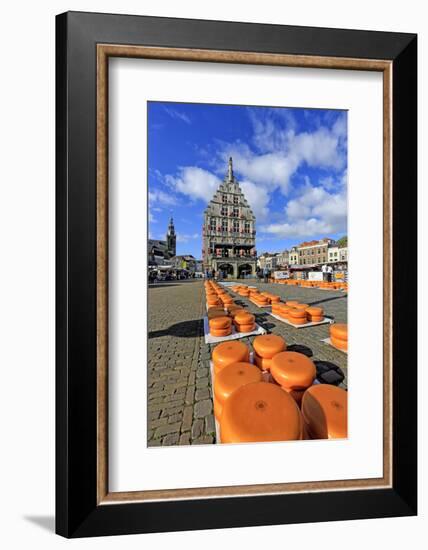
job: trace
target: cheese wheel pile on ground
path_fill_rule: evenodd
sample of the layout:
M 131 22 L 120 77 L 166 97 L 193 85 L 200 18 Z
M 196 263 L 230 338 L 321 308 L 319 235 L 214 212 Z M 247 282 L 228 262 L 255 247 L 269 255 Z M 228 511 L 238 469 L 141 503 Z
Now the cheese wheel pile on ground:
M 255 316 L 252 314 L 245 311 L 238 311 L 234 317 L 233 322 L 237 331 L 240 332 L 252 332 L 255 328 Z
M 287 346 L 285 340 L 280 336 L 272 334 L 258 335 L 253 341 L 254 355 L 254 360 L 257 366 L 259 366 L 262 370 L 269 371 L 271 367 L 271 360 L 276 354 L 286 350 Z
M 337 348 L 343 351 L 348 351 L 348 333 L 347 324 L 338 323 L 334 323 L 330 325 L 330 337 L 332 345 Z
M 217 345 L 212 352 L 212 358 L 215 375 L 223 368 L 230 364 L 238 362 L 249 362 L 249 349 L 244 343 L 237 341 L 230 341 L 228 342 L 223 342 Z
M 272 358 L 270 372 L 274 380 L 285 390 L 290 393 L 299 405 L 306 389 L 312 385 L 316 376 L 316 367 L 312 360 L 305 355 L 301 353 L 290 351 L 285 351 L 277 354 Z
M 327 384 L 319 384 L 312 386 L 306 390 L 303 396 L 301 408 L 303 418 L 306 425 L 307 431 L 311 439 L 326 439 L 347 438 L 347 392 L 344 390 L 335 386 Z
M 267 442 L 293 440 L 302 439 L 303 422 L 300 411 L 295 401 L 284 391 L 279 386 L 266 382 L 252 382 L 240 387 L 233 392 L 224 403 L 220 419 L 221 443 Z
M 235 390 L 244 385 L 253 382 L 258 382 L 262 381 L 262 373 L 258 367 L 248 362 L 237 362 L 224 367 L 215 378 L 214 387 L 214 407 L 215 415 L 218 420 L 220 419 L 222 410 L 225 402 Z

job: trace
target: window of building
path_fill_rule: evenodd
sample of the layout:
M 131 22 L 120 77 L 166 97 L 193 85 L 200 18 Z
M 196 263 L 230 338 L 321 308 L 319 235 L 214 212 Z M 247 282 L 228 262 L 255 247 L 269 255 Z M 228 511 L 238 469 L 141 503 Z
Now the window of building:
M 222 201 L 223 203 L 227 203 L 228 201 L 228 196 L 225 194 L 223 194 L 222 197 Z
M 239 233 L 239 221 L 235 220 L 234 219 L 233 226 L 233 231 L 237 233 L 238 231 Z
M 239 215 L 239 208 L 235 207 L 233 209 L 233 215 L 234 217 L 238 217 Z
M 227 219 L 223 219 L 222 222 L 222 229 L 223 231 L 227 231 L 228 229 L 228 223 Z
M 249 222 L 245 222 L 245 232 L 248 233 L 250 232 L 250 224 Z
M 233 198 L 233 203 L 234 205 L 238 205 L 239 203 L 239 197 L 236 195 L 234 195 Z
M 210 228 L 211 230 L 215 230 L 216 228 L 216 222 L 215 218 L 211 218 L 210 221 Z

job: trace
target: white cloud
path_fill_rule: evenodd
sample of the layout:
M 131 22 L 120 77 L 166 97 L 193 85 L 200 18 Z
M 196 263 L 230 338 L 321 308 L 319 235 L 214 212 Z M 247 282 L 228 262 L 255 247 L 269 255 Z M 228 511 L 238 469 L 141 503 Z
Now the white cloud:
M 220 179 L 210 172 L 195 166 L 189 166 L 185 167 L 181 167 L 177 176 L 167 175 L 165 177 L 166 183 L 173 189 L 189 197 L 193 200 L 199 199 L 207 203 L 211 200 L 214 193 L 217 189 L 221 182 Z
M 193 235 L 183 234 L 179 232 L 177 234 L 177 242 L 182 243 L 187 243 L 192 240 L 198 239 L 200 236 L 201 235 L 197 233 L 191 234 Z
M 270 224 L 261 227 L 261 232 L 284 238 L 301 238 L 314 237 L 318 235 L 328 236 L 342 232 L 346 232 L 347 222 L 347 205 L 346 188 L 334 193 L 328 192 L 325 188 L 306 183 L 298 197 L 289 201 L 285 208 L 285 222 Z
M 220 144 L 218 171 L 222 172 L 229 156 L 233 157 L 235 171 L 242 177 L 251 181 L 255 184 L 264 186 L 269 192 L 279 188 L 284 195 L 289 194 L 291 178 L 304 163 L 311 167 L 339 171 L 344 170 L 346 163 L 346 149 L 344 143 L 344 137 L 346 133 L 346 115 L 339 116 L 331 128 L 322 126 L 311 132 L 297 132 L 292 116 L 279 117 L 274 110 L 275 115 L 258 115 L 251 109 L 249 113 L 253 128 L 252 142 L 255 146 L 255 150 L 251 149 L 248 145 L 241 142 L 237 142 L 230 144 L 224 143 Z
M 178 204 L 178 200 L 173 194 L 167 193 L 158 189 L 154 189 L 153 191 L 149 191 L 148 195 L 149 203 L 151 206 L 155 204 L 160 204 L 164 206 L 172 206 Z
M 256 221 L 264 221 L 268 217 L 269 211 L 268 205 L 269 201 L 269 193 L 264 187 L 255 185 L 254 183 L 248 180 L 240 181 L 240 186 L 252 210 L 256 217 Z
M 191 120 L 190 119 L 186 114 L 173 108 L 169 107 L 164 107 L 165 112 L 172 118 L 183 121 L 187 124 L 191 124 Z
M 157 219 L 155 218 L 151 212 L 150 210 L 149 212 L 149 222 L 153 223 L 157 223 Z

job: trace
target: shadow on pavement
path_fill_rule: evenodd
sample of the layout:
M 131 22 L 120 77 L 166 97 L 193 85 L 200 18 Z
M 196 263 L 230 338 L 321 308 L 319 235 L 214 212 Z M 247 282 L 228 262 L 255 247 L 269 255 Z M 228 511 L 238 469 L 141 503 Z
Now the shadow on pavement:
M 347 296 L 348 295 L 344 294 L 343 295 L 326 298 L 321 300 L 317 300 L 309 303 L 312 306 L 327 302 L 332 301 L 339 299 L 347 298 Z
M 191 338 L 199 336 L 203 334 L 203 324 L 202 320 L 198 319 L 199 320 L 193 320 L 180 322 L 173 325 L 165 329 L 154 331 L 150 331 L 148 335 L 149 339 L 154 338 L 166 336 L 181 337 Z
M 312 357 L 313 353 L 311 349 L 307 346 L 299 344 L 293 344 L 291 345 L 287 345 L 287 351 L 291 351 L 304 354 L 308 357 Z

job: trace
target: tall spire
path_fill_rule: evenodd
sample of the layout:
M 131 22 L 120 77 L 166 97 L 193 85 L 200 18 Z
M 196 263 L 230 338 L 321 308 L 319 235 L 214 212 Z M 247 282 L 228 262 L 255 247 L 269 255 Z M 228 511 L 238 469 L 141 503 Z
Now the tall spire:
M 229 158 L 228 167 L 228 180 L 229 182 L 233 181 L 234 177 L 233 172 L 233 168 L 232 157 Z
M 175 235 L 175 230 L 174 225 L 173 218 L 171 215 L 168 227 L 168 235 Z

